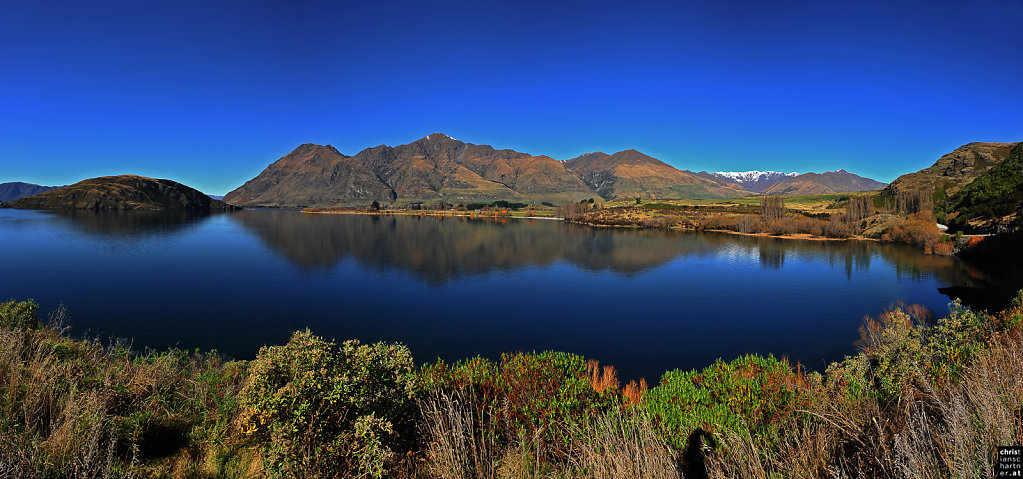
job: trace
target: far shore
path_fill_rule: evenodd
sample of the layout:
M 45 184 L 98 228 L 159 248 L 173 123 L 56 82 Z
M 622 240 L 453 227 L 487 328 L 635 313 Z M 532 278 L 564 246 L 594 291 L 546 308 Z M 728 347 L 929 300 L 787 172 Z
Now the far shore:
M 821 236 L 817 236 L 803 233 L 783 235 L 775 235 L 768 233 L 745 233 L 722 229 L 700 229 L 678 226 L 674 226 L 666 229 L 674 231 L 709 232 L 735 235 L 783 239 L 805 240 L 816 241 L 847 241 L 851 240 L 873 242 L 880 242 L 880 240 L 875 238 L 870 238 L 857 235 L 844 238 L 836 238 Z M 597 224 L 574 221 L 568 221 L 569 223 L 582 225 L 597 228 L 645 229 L 665 229 L 661 228 L 638 225 L 611 225 Z
M 549 216 L 527 216 L 486 212 L 447 210 L 442 211 L 434 210 L 383 210 L 375 211 L 356 209 L 326 209 L 322 210 L 314 209 L 303 209 L 302 212 L 308 214 L 353 215 L 388 216 L 425 216 L 448 217 L 485 218 L 535 219 L 548 220 L 565 220 L 561 217 Z
M 348 209 L 332 208 L 323 210 L 311 209 L 303 209 L 302 212 L 308 214 L 391 216 L 422 216 L 497 219 L 505 218 L 512 219 L 523 219 L 556 220 L 596 228 L 641 229 L 664 229 L 637 225 L 606 225 L 566 220 L 562 217 L 546 216 L 517 216 L 509 214 L 487 214 L 483 212 L 423 210 L 388 210 L 370 211 L 362 209 Z M 745 236 L 797 240 L 820 241 L 854 241 L 881 242 L 875 238 L 869 238 L 858 235 L 842 238 L 836 238 L 804 234 L 774 235 L 767 233 L 745 233 L 722 229 L 713 229 L 701 230 L 675 226 L 667 229 L 673 231 L 709 232 Z

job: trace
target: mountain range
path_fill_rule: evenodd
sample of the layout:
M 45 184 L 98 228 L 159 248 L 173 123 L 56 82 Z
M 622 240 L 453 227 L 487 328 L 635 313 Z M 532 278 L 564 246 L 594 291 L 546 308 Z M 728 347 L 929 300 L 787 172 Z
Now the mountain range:
M 705 177 L 714 177 L 729 182 L 733 182 L 752 192 L 760 193 L 772 185 L 786 178 L 799 175 L 799 173 L 784 173 L 776 171 L 768 171 L 750 170 L 752 171 L 732 172 L 716 172 L 710 173 L 702 171 L 696 174 Z
M 872 191 L 884 188 L 886 184 L 839 169 L 840 170 L 821 173 L 811 172 L 781 179 L 763 190 L 762 194 L 820 194 L 850 192 Z
M 24 197 L 33 195 L 58 188 L 60 186 L 43 186 L 29 183 L 19 182 L 8 182 L 6 183 L 0 183 L 0 203 L 12 201 Z
M 752 194 L 765 183 L 747 182 L 753 189 L 747 188 L 738 178 L 681 170 L 633 149 L 610 154 L 595 151 L 562 162 L 545 155 L 536 156 L 511 150 L 463 142 L 441 133 L 434 133 L 411 143 L 393 147 L 385 145 L 365 149 L 353 156 L 346 156 L 330 145 L 303 144 L 271 164 L 258 175 L 224 196 L 224 201 L 243 206 L 296 207 L 325 206 L 364 206 L 374 201 L 385 203 L 431 202 L 440 201 L 455 203 L 502 200 L 531 203 L 549 202 L 556 204 L 597 197 L 604 199 L 728 198 Z M 839 170 L 835 175 L 805 178 L 787 190 L 798 192 L 861 191 L 860 177 Z M 884 185 L 870 180 L 865 189 L 876 189 Z M 849 189 L 842 189 L 842 184 L 832 180 L 849 179 Z

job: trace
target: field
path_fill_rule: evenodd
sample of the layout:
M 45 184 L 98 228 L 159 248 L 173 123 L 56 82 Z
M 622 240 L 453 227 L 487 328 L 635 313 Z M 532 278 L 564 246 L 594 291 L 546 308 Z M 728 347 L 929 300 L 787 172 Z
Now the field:
M 858 193 L 844 193 L 801 195 L 782 195 L 785 205 L 788 209 L 818 213 L 830 213 L 842 211 L 845 204 L 851 196 L 873 195 L 878 192 L 860 192 Z M 665 205 L 675 207 L 679 209 L 698 208 L 710 208 L 714 209 L 744 211 L 758 208 L 763 196 L 759 195 L 752 195 L 747 197 L 720 199 L 667 199 L 643 200 L 641 204 L 649 208 L 653 205 Z M 605 207 L 615 207 L 636 206 L 636 201 L 617 199 L 605 203 Z

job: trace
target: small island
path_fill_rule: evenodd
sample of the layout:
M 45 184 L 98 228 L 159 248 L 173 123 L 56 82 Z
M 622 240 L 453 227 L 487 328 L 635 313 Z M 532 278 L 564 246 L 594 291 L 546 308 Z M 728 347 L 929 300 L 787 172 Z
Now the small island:
M 72 209 L 126 211 L 165 211 L 215 212 L 239 210 L 238 207 L 213 198 L 195 189 L 171 180 L 150 178 L 134 175 L 118 175 L 87 179 L 71 185 L 43 192 L 38 194 L 17 199 L 5 204 L 7 207 L 23 209 Z

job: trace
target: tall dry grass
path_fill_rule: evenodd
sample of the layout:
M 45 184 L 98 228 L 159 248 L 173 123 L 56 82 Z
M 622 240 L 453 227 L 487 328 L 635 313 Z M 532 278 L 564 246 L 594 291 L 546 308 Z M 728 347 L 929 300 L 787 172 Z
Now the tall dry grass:
M 98 341 L 68 339 L 63 310 L 59 310 L 47 326 L 27 328 L 0 328 L 0 477 L 64 477 L 81 478 L 165 475 L 176 477 L 212 476 L 249 467 L 229 452 L 228 427 L 232 414 L 224 400 L 237 385 L 209 379 L 231 369 L 214 357 L 179 352 L 135 354 L 122 342 L 105 346 Z
M 433 390 L 418 402 L 422 416 L 420 433 L 427 444 L 425 449 L 423 473 L 429 477 L 468 479 L 492 479 L 496 477 L 497 465 L 501 452 L 498 448 L 494 426 L 490 420 L 491 413 L 471 395 L 457 390 L 452 392 Z
M 656 429 L 649 414 L 641 409 L 633 407 L 614 408 L 599 416 L 586 426 L 576 425 L 569 432 L 574 436 L 573 451 L 567 470 L 567 477 L 594 479 L 636 478 L 641 479 L 668 479 L 681 477 L 679 455 L 666 444 Z
M 969 364 L 959 382 L 938 384 L 918 370 L 917 380 L 907 385 L 894 402 L 882 401 L 872 395 L 853 398 L 834 392 L 808 410 L 795 411 L 777 430 L 776 436 L 750 436 L 726 431 L 721 438 L 726 447 L 711 454 L 708 463 L 710 477 L 723 478 L 738 477 L 760 479 L 783 477 L 814 478 L 993 478 L 998 446 L 1023 444 L 1023 330 L 1017 328 L 996 334 L 989 339 L 988 348 Z
M 964 478 L 982 478 L 995 477 L 994 467 L 998 446 L 1023 444 L 1023 351 L 1019 350 L 1023 342 L 1023 333 L 1018 330 L 997 338 L 988 352 L 982 356 L 967 370 L 964 380 L 954 387 L 942 391 L 929 383 L 924 384 L 919 398 L 904 408 L 906 429 L 895 438 L 892 457 L 893 467 L 901 477 L 939 478 L 951 477 Z
M 552 426 L 571 439 L 568 460 L 562 464 L 551 464 L 541 460 L 539 437 L 520 436 L 509 444 L 502 446 L 496 440 L 496 432 L 488 419 L 488 415 L 470 395 L 460 392 L 434 391 L 420 401 L 423 439 L 426 445 L 420 470 L 423 477 L 457 479 L 530 478 L 569 478 L 614 479 L 618 478 L 661 479 L 680 478 L 679 457 L 662 439 L 648 414 L 636 407 L 614 408 L 584 424 L 559 424 Z

